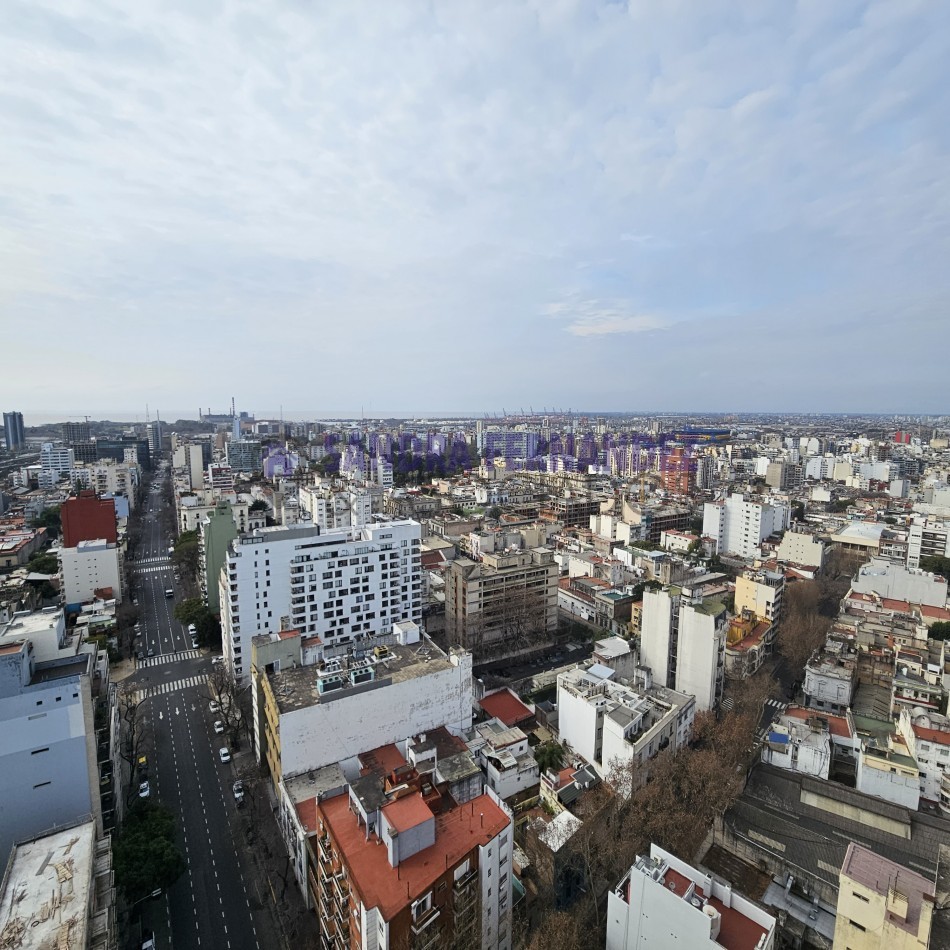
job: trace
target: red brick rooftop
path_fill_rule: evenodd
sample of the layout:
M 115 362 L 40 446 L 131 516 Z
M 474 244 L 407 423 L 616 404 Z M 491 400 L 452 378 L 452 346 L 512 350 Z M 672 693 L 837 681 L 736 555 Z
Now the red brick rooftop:
M 395 800 L 384 806 L 381 810 L 389 823 L 397 832 L 404 833 L 434 818 L 433 813 L 423 799 L 421 793 L 416 793 Z
M 390 921 L 406 906 L 427 892 L 440 877 L 454 868 L 477 847 L 486 845 L 509 825 L 509 818 L 486 793 L 436 817 L 436 839 L 433 845 L 407 859 L 394 869 L 389 863 L 386 849 L 375 834 L 367 838 L 363 827 L 349 808 L 349 796 L 341 795 L 321 802 L 319 808 L 335 844 L 347 867 L 351 887 L 367 908 L 377 908 L 385 921 Z
M 508 728 L 516 726 L 532 717 L 533 713 L 528 707 L 509 691 L 506 689 L 486 696 L 479 701 L 479 706 L 491 717 L 500 719 Z

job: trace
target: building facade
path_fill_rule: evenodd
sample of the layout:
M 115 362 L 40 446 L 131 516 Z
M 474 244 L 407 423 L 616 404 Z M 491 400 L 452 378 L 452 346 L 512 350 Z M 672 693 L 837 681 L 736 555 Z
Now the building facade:
M 18 451 L 25 447 L 25 435 L 22 412 L 17 411 L 3 412 L 3 419 L 5 438 L 5 446 L 8 451 Z
M 479 562 L 460 557 L 451 562 L 445 578 L 446 630 L 449 642 L 480 655 L 491 653 L 501 654 L 547 639 L 557 630 L 558 569 L 552 551 L 546 548 L 535 548 L 529 551 L 485 553 Z
M 314 526 L 256 529 L 232 541 L 219 578 L 223 647 L 227 664 L 240 681 L 250 674 L 250 647 L 253 636 L 283 629 L 299 629 L 304 639 L 317 638 L 328 647 L 342 647 L 389 632 L 398 622 L 420 623 L 422 610 L 421 529 L 414 521 L 396 521 L 325 532 Z

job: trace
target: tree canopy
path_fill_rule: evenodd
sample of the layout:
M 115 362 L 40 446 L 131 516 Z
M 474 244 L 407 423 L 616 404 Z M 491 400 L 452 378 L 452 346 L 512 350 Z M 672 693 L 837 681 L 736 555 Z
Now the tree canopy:
M 144 898 L 154 890 L 168 888 L 185 871 L 185 861 L 175 841 L 175 821 L 171 810 L 148 801 L 138 801 L 129 810 L 120 835 L 114 846 L 114 862 L 116 882 L 123 889 L 127 902 L 133 903 Z

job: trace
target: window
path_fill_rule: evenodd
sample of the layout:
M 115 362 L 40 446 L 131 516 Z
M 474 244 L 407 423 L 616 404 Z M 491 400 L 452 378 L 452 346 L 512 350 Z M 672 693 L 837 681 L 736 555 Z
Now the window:
M 849 920 L 849 923 L 855 928 L 862 932 L 866 932 L 866 927 L 852 920 Z
M 865 903 L 869 903 L 869 898 L 857 892 L 852 892 L 853 897 Z

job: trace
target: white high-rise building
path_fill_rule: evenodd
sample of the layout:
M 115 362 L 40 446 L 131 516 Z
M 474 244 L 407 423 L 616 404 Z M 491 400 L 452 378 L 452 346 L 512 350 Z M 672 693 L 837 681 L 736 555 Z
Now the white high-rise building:
M 718 553 L 738 555 L 745 558 L 759 557 L 761 542 L 772 535 L 785 531 L 790 523 L 790 508 L 786 505 L 747 500 L 741 493 L 734 493 L 725 500 L 704 504 L 703 535 L 716 540 Z
M 52 443 L 44 443 L 41 448 L 40 457 L 40 464 L 39 487 L 43 488 L 52 487 L 71 472 L 75 465 L 74 449 Z
M 97 591 L 112 590 L 112 597 L 118 602 L 122 602 L 122 560 L 119 548 L 103 539 L 81 541 L 74 547 L 64 547 L 59 550 L 64 599 L 67 604 L 79 604 L 93 601 Z
M 722 698 L 727 631 L 727 610 L 721 602 L 711 597 L 703 598 L 700 593 L 684 587 L 644 592 L 641 634 L 641 664 L 649 668 L 658 684 L 695 697 L 698 712 L 715 708 Z
M 336 490 L 321 486 L 303 486 L 299 493 L 299 503 L 302 510 L 309 513 L 311 521 L 323 531 L 351 527 L 362 527 L 372 520 L 372 497 L 369 492 L 358 488 L 351 488 L 344 490 Z
M 237 680 L 245 679 L 250 673 L 252 637 L 285 629 L 299 630 L 303 639 L 319 638 L 324 648 L 345 645 L 391 632 L 394 623 L 409 621 L 420 624 L 422 607 L 421 526 L 415 521 L 403 520 L 323 532 L 317 525 L 257 529 L 232 541 L 220 577 L 220 603 L 224 655 Z

